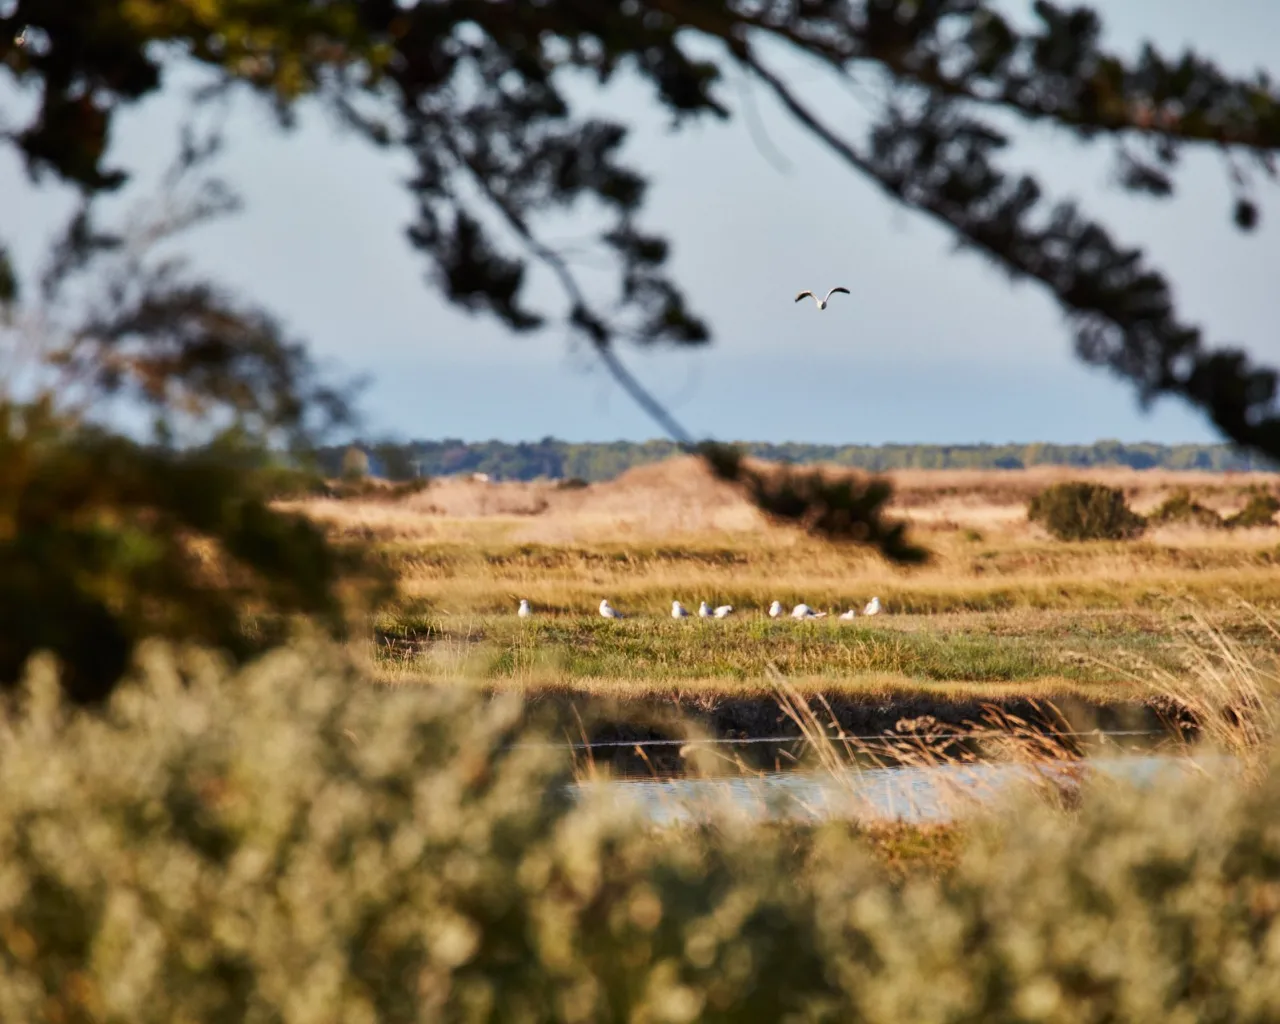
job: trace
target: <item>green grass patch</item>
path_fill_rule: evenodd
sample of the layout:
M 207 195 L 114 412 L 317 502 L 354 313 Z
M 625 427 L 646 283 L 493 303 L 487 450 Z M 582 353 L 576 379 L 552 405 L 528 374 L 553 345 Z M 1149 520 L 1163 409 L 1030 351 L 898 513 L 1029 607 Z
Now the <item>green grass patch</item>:
M 383 625 L 388 642 L 379 646 L 380 658 L 406 660 L 433 677 L 461 671 L 491 681 L 538 673 L 574 678 L 669 681 L 715 678 L 735 680 L 760 679 L 772 666 L 786 676 L 840 679 L 884 675 L 939 682 L 1019 682 L 1053 676 L 1083 682 L 1112 682 L 1139 656 L 1168 669 L 1178 667 L 1169 633 L 1144 631 L 1121 621 L 1108 631 L 1099 627 L 1074 629 L 1068 624 L 1040 623 L 1034 628 L 976 622 L 951 630 L 917 622 L 793 622 L 754 618 L 735 621 L 606 620 L 568 616 L 522 621 L 511 616 L 445 619 L 419 616 Z

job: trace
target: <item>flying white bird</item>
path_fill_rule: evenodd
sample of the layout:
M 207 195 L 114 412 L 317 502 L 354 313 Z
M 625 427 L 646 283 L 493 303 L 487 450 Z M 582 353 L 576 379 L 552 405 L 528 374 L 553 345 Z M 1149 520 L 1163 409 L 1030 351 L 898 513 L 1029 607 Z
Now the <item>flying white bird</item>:
M 865 607 L 863 613 L 865 615 L 875 615 L 881 612 L 882 608 L 879 597 L 875 596 Z
M 768 613 L 771 618 L 777 618 L 782 614 L 783 608 L 780 601 L 774 600 L 769 608 Z
M 716 607 L 713 612 L 713 616 L 718 619 L 726 618 L 733 610 L 733 606 L 726 605 Z
M 698 612 L 699 616 L 705 618 L 712 617 L 712 610 L 705 600 L 702 600 Z
M 620 619 L 624 617 L 623 615 L 611 606 L 607 599 L 602 599 L 599 608 L 599 614 L 606 619 Z
M 517 615 L 522 618 L 530 617 L 532 613 L 529 603 L 527 599 L 520 599 Z
M 844 620 L 853 620 L 856 616 L 856 609 L 850 608 L 839 616 L 839 619 Z
M 806 604 L 802 603 L 795 606 L 791 613 L 792 617 L 798 619 L 819 618 L 827 616 L 827 612 L 817 612 Z
M 795 298 L 795 302 L 799 302 L 805 297 L 809 297 L 813 298 L 817 305 L 818 310 L 825 310 L 832 295 L 838 293 L 851 294 L 847 288 L 841 286 L 837 286 L 830 289 L 824 298 L 820 299 L 811 291 L 806 290 L 799 293 Z
M 671 614 L 672 618 L 679 619 L 689 616 L 689 613 L 679 601 L 673 601 L 672 604 Z

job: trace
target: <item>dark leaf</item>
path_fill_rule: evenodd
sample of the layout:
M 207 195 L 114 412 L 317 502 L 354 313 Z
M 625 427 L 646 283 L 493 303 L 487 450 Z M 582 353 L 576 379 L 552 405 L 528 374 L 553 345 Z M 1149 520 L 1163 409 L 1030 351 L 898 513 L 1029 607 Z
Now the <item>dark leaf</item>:
M 17 276 L 8 251 L 6 247 L 0 245 L 0 303 L 14 303 L 19 297 L 19 288 Z
M 1259 219 L 1259 211 L 1257 206 L 1253 201 L 1242 198 L 1236 201 L 1233 212 L 1233 218 L 1236 225 L 1243 231 L 1252 231 L 1257 227 Z

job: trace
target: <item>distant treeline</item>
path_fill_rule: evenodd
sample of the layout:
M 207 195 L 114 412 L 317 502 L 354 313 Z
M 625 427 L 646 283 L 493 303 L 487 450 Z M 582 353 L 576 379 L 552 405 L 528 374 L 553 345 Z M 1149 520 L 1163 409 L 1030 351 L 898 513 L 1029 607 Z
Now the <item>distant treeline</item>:
M 1125 444 L 1115 441 L 1101 441 L 1092 445 L 1024 444 L 988 445 L 829 445 L 786 443 L 739 442 L 739 447 L 756 457 L 792 464 L 828 463 L 873 471 L 900 469 L 1016 469 L 1038 465 L 1090 466 L 1126 466 L 1138 469 L 1233 471 L 1276 469 L 1275 465 L 1226 445 L 1194 445 Z M 415 441 L 403 444 L 353 442 L 369 456 L 369 472 L 394 479 L 483 473 L 496 480 L 579 479 L 591 482 L 610 479 L 634 467 L 659 461 L 678 453 L 677 447 L 669 441 L 570 443 L 547 438 L 537 442 L 466 442 L 461 440 Z M 324 472 L 340 475 L 348 446 L 334 446 L 318 453 Z

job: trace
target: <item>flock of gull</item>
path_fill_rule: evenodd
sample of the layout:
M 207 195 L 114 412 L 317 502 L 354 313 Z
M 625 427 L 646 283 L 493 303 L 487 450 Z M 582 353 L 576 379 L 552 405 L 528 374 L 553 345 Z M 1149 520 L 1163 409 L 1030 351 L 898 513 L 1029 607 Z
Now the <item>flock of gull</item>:
M 851 294 L 849 290 L 841 285 L 831 288 L 822 299 L 813 291 L 805 290 L 797 294 L 794 302 L 799 302 L 806 297 L 814 299 L 818 310 L 825 310 L 833 294 Z M 735 610 L 730 604 L 711 608 L 704 599 L 700 604 L 697 615 L 702 618 L 725 619 Z M 803 602 L 792 607 L 790 617 L 797 620 L 825 618 L 829 613 L 815 610 Z M 626 617 L 611 605 L 607 599 L 602 599 L 599 606 L 599 616 L 608 619 L 621 619 Z M 860 613 L 865 616 L 872 616 L 880 613 L 882 608 L 879 598 L 873 596 Z M 677 600 L 672 602 L 671 617 L 675 619 L 689 618 L 692 614 Z M 770 618 L 781 618 L 784 612 L 781 602 L 774 600 L 767 611 Z M 520 599 L 517 615 L 522 618 L 530 617 L 533 613 L 527 599 Z M 859 614 L 856 609 L 851 608 L 837 616 L 841 620 L 852 620 Z
M 883 608 L 877 595 L 867 603 L 860 613 L 852 607 L 836 617 L 841 620 L 852 620 L 858 615 L 873 616 L 881 613 Z M 704 600 L 700 604 L 697 615 L 702 618 L 724 619 L 731 615 L 735 609 L 730 605 L 724 605 L 713 608 Z M 790 617 L 798 620 L 825 618 L 829 612 L 818 611 L 803 602 L 792 607 Z M 599 606 L 599 616 L 608 619 L 621 619 L 626 617 L 609 603 L 608 599 L 602 599 Z M 690 618 L 691 614 L 679 600 L 672 602 L 671 617 L 675 619 Z M 534 613 L 527 599 L 520 599 L 517 615 L 522 618 L 529 618 Z M 781 618 L 784 614 L 784 608 L 780 601 L 774 600 L 767 611 L 770 618 Z

